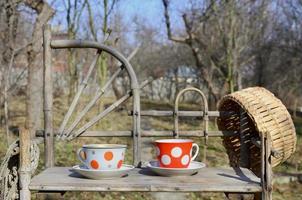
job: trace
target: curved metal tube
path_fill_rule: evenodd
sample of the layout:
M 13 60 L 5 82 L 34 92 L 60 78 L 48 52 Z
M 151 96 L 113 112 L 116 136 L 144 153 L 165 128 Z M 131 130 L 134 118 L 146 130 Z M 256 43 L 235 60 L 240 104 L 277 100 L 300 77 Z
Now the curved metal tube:
M 133 150 L 134 160 L 134 165 L 139 165 L 141 161 L 141 155 L 139 150 L 140 148 L 140 136 L 141 138 L 140 129 L 140 99 L 139 90 L 140 90 L 137 78 L 135 73 L 130 63 L 121 53 L 114 49 L 108 46 L 93 41 L 79 40 L 52 40 L 50 43 L 51 48 L 55 49 L 74 48 L 92 48 L 96 49 L 100 51 L 104 51 L 116 58 L 121 64 L 125 66 L 127 72 L 130 78 L 131 93 L 133 97 L 133 111 L 136 115 L 133 115 L 133 138 L 134 146 Z
M 192 91 L 196 92 L 200 95 L 203 102 L 203 106 L 204 107 L 200 108 L 204 110 L 203 116 L 205 129 L 204 132 L 205 139 L 204 154 L 204 162 L 206 162 L 206 155 L 208 136 L 208 120 L 209 122 L 208 113 L 208 103 L 206 97 L 202 91 L 196 88 L 190 87 L 192 88 L 186 88 L 180 91 L 177 96 L 175 100 L 174 109 L 174 135 L 177 139 L 179 136 L 179 129 L 178 122 L 179 116 L 178 118 L 179 104 L 179 100 L 180 98 L 185 92 Z
M 139 87 L 136 75 L 131 65 L 127 59 L 119 52 L 113 48 L 99 43 L 98 42 L 83 40 L 52 40 L 50 44 L 51 48 L 55 49 L 74 48 L 92 48 L 104 51 L 110 54 L 118 60 L 123 64 L 124 64 L 130 77 L 131 85 L 132 89 L 136 88 L 140 88 Z

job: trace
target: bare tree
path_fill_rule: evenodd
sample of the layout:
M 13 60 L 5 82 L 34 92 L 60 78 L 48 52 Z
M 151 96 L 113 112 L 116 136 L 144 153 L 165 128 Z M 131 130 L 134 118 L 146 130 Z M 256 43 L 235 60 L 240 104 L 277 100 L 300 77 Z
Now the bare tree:
M 9 129 L 9 96 L 8 92 L 9 86 L 9 79 L 16 52 L 15 51 L 15 42 L 17 35 L 17 27 L 19 16 L 17 9 L 17 5 L 21 2 L 15 1 L 17 2 L 11 1 L 1 1 L 1 23 L 2 27 L 1 34 L 1 43 L 3 47 L 1 50 L 3 50 L 1 60 L 2 70 L 2 75 L 3 73 L 2 80 L 3 86 L 1 89 L 3 96 L 3 101 L 0 102 L 4 104 L 5 131 L 7 136 L 7 141 L 8 145 L 10 144 Z
M 109 22 L 109 18 L 112 12 L 118 1 L 116 0 L 111 0 L 113 1 L 107 0 L 103 0 L 102 10 L 103 11 L 98 14 L 102 14 L 102 18 L 101 22 L 102 26 L 100 27 L 101 31 L 101 36 L 98 32 L 96 27 L 95 26 L 95 19 L 94 15 L 93 10 L 89 1 L 85 0 L 87 4 L 87 8 L 89 17 L 89 26 L 93 40 L 98 41 L 100 37 L 104 39 L 109 32 L 109 35 L 111 31 L 108 27 Z M 108 72 L 108 59 L 106 55 L 102 54 L 98 61 L 98 68 L 99 82 L 101 86 L 105 84 L 107 78 Z M 109 45 L 111 44 L 112 45 L 114 43 L 107 41 L 106 39 L 105 44 Z
M 254 56 L 248 53 L 253 41 L 259 33 L 256 26 L 261 26 L 261 20 L 266 10 L 265 9 L 266 4 L 262 4 L 261 1 L 234 1 L 236 0 L 225 1 L 209 0 L 199 4 L 197 1 L 191 1 L 189 9 L 185 10 L 182 16 L 184 27 L 184 36 L 176 36 L 173 34 L 169 10 L 170 0 L 162 0 L 167 31 L 167 35 L 170 40 L 179 43 L 187 45 L 191 50 L 195 63 L 200 72 L 200 76 L 208 89 L 209 93 L 209 97 L 212 97 L 216 103 L 220 97 L 228 92 L 232 92 L 240 87 L 238 79 L 241 77 L 240 72 L 240 68 L 253 60 Z M 253 9 L 256 11 L 251 11 Z
M 86 1 L 82 2 L 77 0 L 67 0 L 67 2 L 64 0 L 64 5 L 66 12 L 67 31 L 68 39 L 76 39 L 77 34 L 79 30 L 80 24 L 80 20 L 86 4 Z M 78 83 L 78 69 L 76 65 L 76 57 L 77 52 L 73 49 L 68 49 L 68 54 L 67 61 L 69 77 L 69 87 L 68 102 L 72 102 L 71 101 L 77 89 Z
M 32 0 L 26 0 L 25 4 L 36 12 L 37 16 L 35 21 L 33 30 L 32 35 L 32 39 L 33 43 L 29 46 L 27 50 L 28 60 L 28 68 L 27 99 L 27 118 L 26 125 L 31 131 L 33 137 L 35 133 L 34 131 L 41 128 L 42 110 L 42 86 L 43 70 L 41 60 L 42 45 L 42 41 L 43 25 L 45 25 L 53 15 L 54 11 L 45 0 L 40 0 L 36 1 Z

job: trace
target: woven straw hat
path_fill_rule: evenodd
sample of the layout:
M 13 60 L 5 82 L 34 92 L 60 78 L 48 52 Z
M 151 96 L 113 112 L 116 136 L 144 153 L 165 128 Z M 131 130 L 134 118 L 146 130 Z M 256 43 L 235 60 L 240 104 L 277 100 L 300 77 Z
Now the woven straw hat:
M 250 141 L 254 140 L 259 140 L 259 134 L 263 133 L 266 134 L 270 134 L 271 140 L 271 145 L 272 149 L 277 151 L 280 153 L 278 157 L 272 157 L 272 166 L 276 166 L 283 162 L 291 156 L 295 150 L 296 144 L 296 134 L 294 125 L 290 115 L 286 108 L 278 98 L 277 98 L 270 92 L 264 88 L 258 87 L 252 87 L 224 96 L 219 104 L 219 111 L 227 111 L 231 113 L 231 116 L 218 118 L 218 126 L 220 130 L 226 130 L 239 132 L 241 130 L 244 136 L 245 143 L 247 144 L 248 156 L 247 160 L 249 162 L 246 167 L 250 168 L 255 173 L 259 176 L 261 168 L 261 150 Z M 239 166 L 240 156 L 240 149 L 241 143 L 240 138 L 240 134 L 230 137 L 223 137 L 223 143 L 227 151 L 230 161 L 231 166 Z M 240 120 L 242 125 L 240 128 Z

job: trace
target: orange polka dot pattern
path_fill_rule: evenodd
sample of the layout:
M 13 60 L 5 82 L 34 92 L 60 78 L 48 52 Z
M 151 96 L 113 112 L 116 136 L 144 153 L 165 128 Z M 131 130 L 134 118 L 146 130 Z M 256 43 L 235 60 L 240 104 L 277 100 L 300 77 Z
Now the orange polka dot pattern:
M 106 151 L 108 152 L 105 152 L 104 156 L 105 160 L 110 161 L 113 159 L 113 153 L 110 151 Z
M 90 163 L 91 167 L 94 169 L 98 169 L 99 168 L 99 164 L 96 160 L 92 160 Z
M 192 148 L 192 142 L 182 143 L 165 143 L 161 142 L 163 143 L 157 143 L 156 154 L 157 152 L 157 158 L 161 167 L 172 168 L 186 168 L 189 166 L 191 158 L 190 153 L 192 152 L 190 152 Z
M 101 170 L 118 169 L 122 167 L 123 165 L 124 156 L 125 152 L 124 153 L 125 149 L 96 149 L 90 148 L 92 149 L 85 149 L 85 148 L 80 151 L 78 151 L 78 155 L 79 159 L 83 162 L 85 166 L 92 170 Z
M 118 163 L 117 167 L 118 169 L 121 168 L 123 161 L 121 159 Z

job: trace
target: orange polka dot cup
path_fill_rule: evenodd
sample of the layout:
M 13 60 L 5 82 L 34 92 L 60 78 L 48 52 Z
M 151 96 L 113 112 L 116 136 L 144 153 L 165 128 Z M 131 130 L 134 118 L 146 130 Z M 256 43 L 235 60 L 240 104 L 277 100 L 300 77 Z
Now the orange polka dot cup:
M 125 153 L 126 145 L 112 144 L 87 144 L 89 145 L 84 145 L 82 148 L 78 149 L 77 154 L 79 160 L 86 166 L 90 169 L 97 170 L 111 170 L 118 169 L 122 166 L 124 158 Z
M 165 139 L 161 140 L 155 140 L 156 155 L 160 165 L 160 167 L 169 168 L 188 168 L 190 162 L 196 158 L 198 154 L 199 150 L 199 146 L 191 140 L 189 139 Z M 192 153 L 193 147 L 196 148 L 195 151 L 194 155 L 192 157 Z

